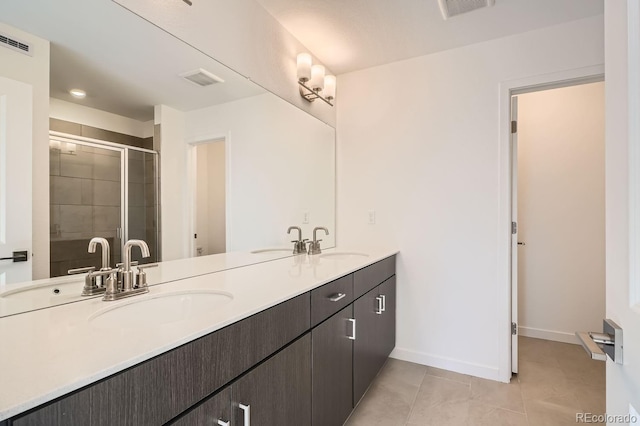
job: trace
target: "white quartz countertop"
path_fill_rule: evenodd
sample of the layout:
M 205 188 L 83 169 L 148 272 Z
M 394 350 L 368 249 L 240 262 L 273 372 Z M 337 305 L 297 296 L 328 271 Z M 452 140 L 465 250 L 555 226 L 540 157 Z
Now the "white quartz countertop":
M 365 253 L 369 256 L 332 257 L 299 255 L 184 279 L 179 279 L 151 287 L 149 293 L 113 302 L 105 302 L 97 298 L 0 318 L 0 421 L 11 417 L 104 378 L 282 302 L 397 253 L 397 249 L 390 247 L 346 249 L 342 248 L 328 249 L 323 253 L 348 252 Z M 232 299 L 215 310 L 179 321 L 160 324 L 135 324 L 125 321 L 99 327 L 89 319 L 120 304 L 139 303 L 140 315 L 144 317 L 146 307 L 143 299 L 156 298 L 161 295 L 202 290 L 231 294 Z M 169 270 L 170 261 L 162 267 L 166 278 L 179 273 Z

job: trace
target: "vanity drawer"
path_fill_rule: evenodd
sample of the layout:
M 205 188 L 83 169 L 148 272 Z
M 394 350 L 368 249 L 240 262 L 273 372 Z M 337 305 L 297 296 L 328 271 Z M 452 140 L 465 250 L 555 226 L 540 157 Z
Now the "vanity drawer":
M 394 255 L 357 271 L 353 274 L 354 278 L 354 298 L 358 298 L 363 295 L 395 274 L 395 262 L 396 256 Z
M 352 303 L 353 299 L 353 274 L 351 274 L 331 282 L 311 291 L 311 327 L 315 326 L 330 316 Z

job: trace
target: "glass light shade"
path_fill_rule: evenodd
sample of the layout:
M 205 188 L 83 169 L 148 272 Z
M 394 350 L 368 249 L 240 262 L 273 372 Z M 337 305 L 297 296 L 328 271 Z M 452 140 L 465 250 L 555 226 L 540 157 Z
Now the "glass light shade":
M 311 89 L 317 91 L 321 91 L 324 87 L 325 67 L 321 65 L 313 65 L 311 69 L 311 76 L 310 85 Z
M 299 81 L 305 82 L 311 79 L 311 75 L 312 59 L 309 53 L 302 53 L 297 56 L 297 77 Z
M 336 77 L 332 75 L 327 75 L 324 80 L 324 84 L 323 95 L 326 99 L 330 100 L 335 99 L 336 89 Z

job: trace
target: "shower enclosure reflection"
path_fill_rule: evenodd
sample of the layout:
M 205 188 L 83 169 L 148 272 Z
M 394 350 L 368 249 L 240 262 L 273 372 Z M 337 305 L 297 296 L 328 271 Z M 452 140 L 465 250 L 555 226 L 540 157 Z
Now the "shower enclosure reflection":
M 155 262 L 158 258 L 158 242 L 157 152 L 82 137 L 77 138 L 50 136 L 50 271 L 51 277 L 66 275 L 69 269 L 90 266 L 101 267 L 100 251 L 92 254 L 87 251 L 89 240 L 93 237 L 103 237 L 108 241 L 112 251 L 111 266 L 120 261 L 123 242 L 131 238 L 142 239 L 148 242 L 152 257 L 144 259 L 144 263 Z

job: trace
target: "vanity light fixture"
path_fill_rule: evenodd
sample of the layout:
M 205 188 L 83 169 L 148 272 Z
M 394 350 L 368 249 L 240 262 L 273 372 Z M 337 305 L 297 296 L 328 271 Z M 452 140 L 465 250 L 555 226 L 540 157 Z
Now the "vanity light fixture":
M 332 101 L 336 98 L 336 77 L 332 75 L 325 75 L 325 67 L 321 65 L 312 65 L 312 59 L 310 54 L 306 53 L 302 53 L 297 56 L 297 75 L 300 93 L 305 100 L 312 102 L 316 99 L 320 99 L 333 107 Z
M 83 99 L 86 97 L 86 93 L 84 90 L 78 89 L 71 89 L 69 92 L 72 96 L 79 99 Z

